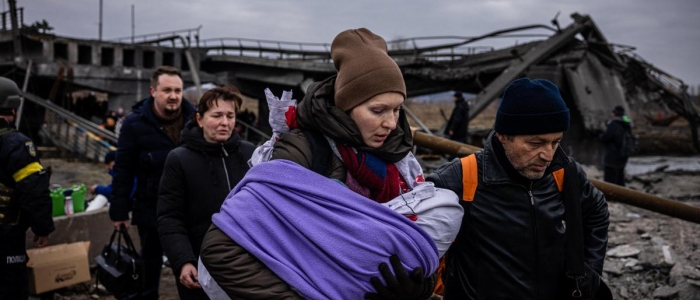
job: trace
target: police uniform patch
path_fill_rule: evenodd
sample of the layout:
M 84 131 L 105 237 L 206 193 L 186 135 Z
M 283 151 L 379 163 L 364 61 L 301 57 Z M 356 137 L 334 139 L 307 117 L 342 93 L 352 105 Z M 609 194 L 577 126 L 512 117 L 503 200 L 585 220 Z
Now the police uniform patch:
M 27 142 L 25 142 L 25 147 L 26 147 L 28 152 L 30 156 L 35 157 L 36 155 L 36 150 L 34 145 L 33 142 L 29 141 Z

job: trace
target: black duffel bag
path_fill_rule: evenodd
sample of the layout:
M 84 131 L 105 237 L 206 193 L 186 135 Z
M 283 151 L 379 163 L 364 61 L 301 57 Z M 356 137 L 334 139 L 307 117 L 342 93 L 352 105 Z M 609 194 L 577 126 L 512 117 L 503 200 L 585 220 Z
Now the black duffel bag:
M 128 232 L 123 225 L 119 230 L 115 229 L 111 236 L 110 241 L 103 249 L 101 253 L 95 259 L 97 266 L 96 275 L 97 283 L 101 284 L 110 292 L 115 295 L 125 295 L 138 293 L 142 291 L 145 285 L 144 266 L 143 260 L 137 251 Z M 122 236 L 124 240 L 124 244 L 122 244 Z M 117 240 L 115 243 L 115 236 Z

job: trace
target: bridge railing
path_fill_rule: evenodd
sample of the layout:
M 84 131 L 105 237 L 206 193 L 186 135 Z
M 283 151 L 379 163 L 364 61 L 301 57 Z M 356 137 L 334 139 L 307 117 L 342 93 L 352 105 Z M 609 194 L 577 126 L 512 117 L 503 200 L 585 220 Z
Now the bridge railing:
M 242 38 L 213 38 L 211 39 L 205 39 L 200 41 L 199 47 L 207 49 L 209 54 L 247 56 L 278 59 L 311 60 L 330 60 L 330 44 L 326 43 L 304 43 L 254 39 Z
M 552 34 L 532 34 L 512 33 L 514 32 L 535 29 L 553 29 L 544 25 L 532 25 L 503 30 L 476 37 L 447 36 L 425 37 L 420 37 L 392 40 L 387 42 L 389 55 L 398 60 L 419 58 L 423 60 L 434 61 L 445 61 L 460 60 L 467 56 L 495 50 L 494 46 L 472 46 L 467 44 L 490 38 L 546 38 Z M 306 43 L 240 38 L 213 38 L 200 40 L 199 48 L 207 50 L 207 55 L 224 55 L 241 56 L 285 60 L 321 61 L 330 62 L 330 43 Z
M 194 46 L 199 44 L 200 31 L 202 27 L 200 24 L 200 27 L 183 29 L 178 30 L 161 32 L 144 34 L 111 39 L 111 41 L 122 43 L 143 44 L 151 44 L 160 45 L 164 42 L 171 42 L 173 47 L 187 48 L 192 46 L 192 42 L 194 39 Z
M 108 131 L 89 121 L 49 101 L 27 92 L 21 92 L 25 101 L 29 101 L 44 108 L 45 109 L 44 120 L 42 131 L 51 139 L 54 144 L 65 151 L 72 153 L 77 157 L 100 162 L 108 151 L 116 150 L 117 138 L 113 132 Z

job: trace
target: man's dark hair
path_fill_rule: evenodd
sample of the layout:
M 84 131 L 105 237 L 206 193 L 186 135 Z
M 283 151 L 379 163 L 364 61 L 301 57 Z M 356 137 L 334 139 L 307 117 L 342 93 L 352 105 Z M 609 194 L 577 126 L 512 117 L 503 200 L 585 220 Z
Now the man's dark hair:
M 180 69 L 170 66 L 160 66 L 154 72 L 151 78 L 151 86 L 155 89 L 157 88 L 158 82 L 159 77 L 164 74 L 176 76 L 182 78 Z
M 199 102 L 197 106 L 197 112 L 202 116 L 207 111 L 220 99 L 224 101 L 233 101 L 235 104 L 235 112 L 238 113 L 242 104 L 242 96 L 239 90 L 235 86 L 231 85 L 211 89 L 204 93 Z

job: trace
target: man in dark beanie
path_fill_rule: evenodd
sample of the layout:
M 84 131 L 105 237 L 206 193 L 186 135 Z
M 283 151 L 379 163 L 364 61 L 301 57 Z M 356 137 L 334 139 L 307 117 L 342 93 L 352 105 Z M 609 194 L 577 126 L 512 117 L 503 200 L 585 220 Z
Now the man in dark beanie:
M 463 143 L 467 142 L 469 118 L 469 105 L 463 97 L 461 92 L 456 92 L 453 97 L 455 106 L 445 128 L 444 133 L 451 140 Z
M 441 167 L 427 178 L 438 187 L 450 189 L 461 196 L 465 212 L 460 231 L 454 243 L 446 255 L 445 299 L 569 299 L 573 291 L 581 289 L 584 299 L 599 290 L 606 247 L 609 215 L 604 195 L 590 183 L 581 167 L 562 150 L 560 142 L 569 127 L 570 113 L 556 86 L 548 80 L 522 78 L 512 82 L 505 90 L 497 114 L 494 129 L 488 136 L 483 150 L 461 159 L 456 159 Z M 575 230 L 569 233 L 582 240 L 586 278 L 567 279 L 565 210 L 564 198 L 580 206 L 583 227 L 579 235 Z
M 603 159 L 604 169 L 604 181 L 622 186 L 625 186 L 625 175 L 624 170 L 630 154 L 629 147 L 634 147 L 635 140 L 630 141 L 632 127 L 630 118 L 625 115 L 625 109 L 621 106 L 616 106 L 611 113 L 611 119 L 607 122 L 605 132 L 600 135 L 599 139 L 605 146 L 605 150 Z

